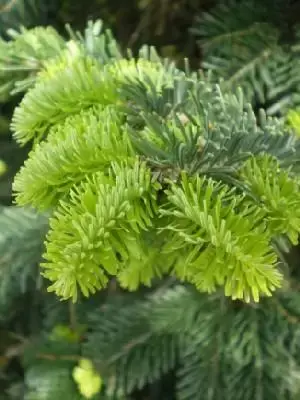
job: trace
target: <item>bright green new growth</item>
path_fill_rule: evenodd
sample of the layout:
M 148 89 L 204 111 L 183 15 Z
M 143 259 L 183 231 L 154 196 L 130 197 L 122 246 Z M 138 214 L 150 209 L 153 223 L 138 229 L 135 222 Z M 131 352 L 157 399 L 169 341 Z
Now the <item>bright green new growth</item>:
M 103 26 L 101 20 L 94 23 L 90 21 L 87 26 L 83 35 L 72 30 L 71 27 L 67 26 L 69 36 L 69 40 L 65 40 L 53 27 L 38 27 L 31 29 L 22 28 L 18 31 L 11 29 L 7 32 L 11 40 L 5 41 L 0 38 L 0 102 L 4 102 L 10 98 L 10 96 L 23 92 L 34 85 L 38 74 L 46 68 L 46 73 L 41 75 L 47 75 L 56 73 L 64 66 L 77 60 L 77 56 L 83 55 L 94 57 L 99 61 L 103 63 L 111 59 L 117 59 L 121 57 L 120 51 L 116 42 L 108 30 L 103 31 Z M 27 3 L 25 8 L 29 8 Z
M 248 302 L 252 296 L 257 301 L 261 292 L 270 295 L 272 290 L 280 284 L 280 275 L 273 266 L 276 261 L 276 255 L 269 249 L 270 236 L 262 222 L 265 213 L 245 200 L 244 196 L 239 195 L 225 186 L 214 182 L 196 177 L 195 181 L 183 177 L 182 188 L 173 184 L 168 196 L 169 200 L 173 207 L 164 213 L 171 216 L 173 221 L 167 228 L 174 231 L 167 248 L 170 253 L 181 249 L 175 262 L 175 269 L 178 276 L 189 280 L 200 289 L 210 292 L 216 290 L 216 284 L 225 285 L 225 294 L 234 298 L 245 298 Z
M 260 296 L 269 296 L 283 281 L 277 262 L 276 238 L 286 234 L 294 244 L 300 230 L 300 219 L 297 213 L 300 197 L 296 178 L 299 141 L 284 131 L 276 120 L 263 120 L 259 127 L 250 106 L 244 103 L 242 93 L 223 95 L 218 86 L 213 86 L 196 76 L 186 74 L 167 64 L 141 57 L 137 60 L 113 58 L 101 61 L 79 49 L 73 59 L 58 58 L 46 66 L 15 112 L 12 125 L 16 140 L 22 145 L 34 139 L 35 145 L 13 185 L 18 205 L 30 205 L 42 210 L 53 209 L 43 262 L 43 275 L 53 283 L 49 289 L 64 299 L 77 299 L 79 290 L 86 296 L 106 286 L 111 276 L 115 276 L 124 288 L 135 290 L 141 285 L 151 285 L 153 278 L 169 274 L 193 284 L 201 291 L 212 292 L 222 285 L 226 295 L 233 298 L 258 301 Z
M 145 259 L 140 253 L 139 242 L 140 230 L 145 230 L 151 224 L 156 202 L 155 185 L 151 185 L 151 179 L 150 170 L 137 161 L 132 167 L 128 164 L 121 165 L 112 163 L 108 178 L 101 172 L 96 173 L 80 185 L 70 191 L 70 199 L 61 202 L 59 207 L 50 223 L 52 229 L 48 236 L 49 242 L 45 259 L 49 261 L 44 265 L 47 269 L 46 276 L 55 283 L 50 289 L 56 291 L 61 297 L 68 298 L 71 293 L 76 300 L 77 283 L 85 296 L 96 291 L 95 290 L 105 286 L 108 280 L 107 274 L 116 275 L 120 270 L 124 280 L 124 273 L 132 273 L 131 270 L 142 270 Z M 121 254 L 122 260 L 118 261 Z

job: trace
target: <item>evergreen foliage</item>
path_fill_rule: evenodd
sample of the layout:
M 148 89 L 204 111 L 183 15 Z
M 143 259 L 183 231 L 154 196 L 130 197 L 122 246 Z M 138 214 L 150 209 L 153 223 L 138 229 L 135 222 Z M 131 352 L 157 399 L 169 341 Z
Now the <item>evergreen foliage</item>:
M 54 207 L 44 255 L 44 274 L 52 283 L 51 289 L 64 298 L 78 299 L 78 287 L 85 296 L 107 285 L 108 276 L 115 275 L 123 287 L 135 289 L 142 284 L 150 285 L 153 278 L 170 272 L 179 278 L 193 283 L 201 290 L 211 292 L 223 284 L 227 297 L 258 301 L 260 294 L 268 295 L 281 284 L 281 275 L 277 267 L 277 256 L 272 240 L 281 234 L 286 234 L 296 245 L 300 222 L 286 211 L 286 205 L 297 205 L 298 180 L 286 169 L 286 153 L 298 154 L 299 141 L 270 120 L 264 127 L 258 127 L 251 108 L 244 103 L 242 93 L 223 95 L 219 87 L 157 61 L 144 60 L 112 60 L 104 64 L 79 51 L 73 61 L 52 64 L 38 75 L 35 85 L 28 91 L 15 111 L 12 121 L 15 138 L 22 145 L 34 139 L 35 146 L 15 179 L 14 188 L 18 205 L 29 205 L 42 209 Z M 168 91 L 169 111 L 160 108 Z M 162 259 L 161 265 L 152 265 L 158 252 Z M 277 131 L 271 134 L 265 127 L 273 124 Z M 138 117 L 127 111 L 128 105 Z M 185 124 L 179 119 L 181 115 L 186 117 Z M 256 139 L 256 144 L 249 138 L 249 133 Z M 257 145 L 262 137 L 265 146 Z
M 299 106 L 299 27 L 297 2 L 281 0 L 267 0 L 262 2 L 255 0 L 220 0 L 208 11 L 200 14 L 192 29 L 194 35 L 199 41 L 203 55 L 202 66 L 213 71 L 216 79 L 224 79 L 222 87 L 229 91 L 238 86 L 242 86 L 246 97 L 257 107 L 262 107 L 271 115 L 285 114 L 289 108 Z
M 114 39 L 97 24 L 90 24 L 83 38 L 71 31 L 70 40 L 56 36 L 61 44 L 51 56 L 48 45 L 28 84 L 18 84 L 29 75 L 14 75 L 13 87 L 28 90 L 14 114 L 12 125 L 15 138 L 20 145 L 34 144 L 14 183 L 17 204 L 37 208 L 38 213 L 26 208 L 3 209 L 0 218 L 8 228 L 3 231 L 1 254 L 11 255 L 13 262 L 2 260 L 3 278 L 0 288 L 7 303 L 13 300 L 5 285 L 21 273 L 23 285 L 15 292 L 25 300 L 21 313 L 31 315 L 27 324 L 20 324 L 19 314 L 8 315 L 4 306 L 3 319 L 19 333 L 3 358 L 9 365 L 16 355 L 22 357 L 26 377 L 11 385 L 9 373 L 4 379 L 7 397 L 30 400 L 84 399 L 91 390 L 90 376 L 78 384 L 75 371 L 90 362 L 105 386 L 93 398 L 126 400 L 143 398 L 213 400 L 276 399 L 296 400 L 299 394 L 299 295 L 292 266 L 286 269 L 286 246 L 297 243 L 299 230 L 298 195 L 299 140 L 282 121 L 268 118 L 261 112 L 259 122 L 240 89 L 234 93 L 195 74 L 178 70 L 173 64 L 159 59 L 153 50 L 144 47 L 137 59 L 122 55 Z M 40 259 L 46 233 L 43 267 L 44 280 L 38 277 L 36 266 Z M 45 290 L 51 280 L 51 289 L 63 299 L 72 298 L 76 303 L 60 302 Z M 21 32 L 21 37 L 48 34 L 48 29 Z M 38 290 L 32 290 L 32 285 L 39 283 Z
M 0 94 L 2 101 L 6 101 L 11 96 L 25 91 L 35 83 L 37 73 L 42 69 L 44 69 L 47 62 L 58 57 L 63 57 L 62 62 L 68 62 L 78 50 L 78 48 L 87 53 L 92 55 L 96 53 L 99 60 L 104 60 L 110 57 L 119 57 L 119 52 L 118 47 L 108 30 L 104 31 L 102 35 L 102 24 L 99 20 L 97 24 L 89 24 L 86 29 L 84 35 L 80 35 L 75 32 L 69 27 L 68 31 L 69 35 L 69 40 L 65 40 L 53 27 L 37 27 L 33 29 L 22 28 L 21 31 L 9 30 L 11 40 L 8 41 L 0 40 Z
M 43 250 L 43 244 L 42 239 L 45 235 L 48 228 L 48 221 L 46 217 L 42 215 L 38 215 L 32 211 L 13 207 L 0 207 L 0 214 L 1 231 L 0 240 L 1 263 L 0 276 L 0 319 L 6 319 L 7 315 L 14 312 L 15 300 L 23 293 L 28 292 L 41 283 L 39 276 L 39 271 L 37 267 L 41 260 L 41 253 Z
M 63 371 L 72 370 L 72 365 L 76 365 L 82 356 L 93 361 L 105 384 L 105 392 L 109 399 L 130 399 L 137 389 L 148 388 L 145 393 L 151 393 L 151 385 L 162 378 L 165 386 L 169 372 L 176 375 L 171 390 L 165 398 L 188 399 L 252 399 L 260 396 L 264 399 L 296 399 L 299 388 L 299 351 L 298 346 L 299 324 L 299 294 L 297 290 L 278 293 L 276 297 L 265 299 L 257 305 L 246 305 L 229 301 L 220 293 L 209 296 L 200 293 L 192 287 L 169 283 L 167 287 L 156 288 L 150 295 L 128 298 L 128 294 L 116 292 L 104 306 L 95 308 L 89 307 L 89 313 L 84 319 L 89 327 L 84 334 L 84 339 L 79 350 L 66 334 L 61 333 L 51 340 L 47 339 L 34 349 L 29 349 L 31 360 L 28 365 L 33 365 L 40 370 L 37 375 L 27 375 L 34 383 L 39 375 L 45 371 L 45 384 L 49 385 L 44 397 L 49 400 L 54 389 L 61 390 L 60 395 L 68 396 L 73 391 L 65 386 L 70 384 Z M 57 371 L 61 371 L 60 383 L 50 388 L 49 384 Z M 40 389 L 47 386 L 40 384 Z

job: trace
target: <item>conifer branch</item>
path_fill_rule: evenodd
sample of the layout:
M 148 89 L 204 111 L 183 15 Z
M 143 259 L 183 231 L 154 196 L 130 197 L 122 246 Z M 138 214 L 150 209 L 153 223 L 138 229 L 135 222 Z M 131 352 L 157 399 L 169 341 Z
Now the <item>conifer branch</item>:
M 100 63 L 96 53 L 86 53 L 83 39 L 78 40 L 73 38 L 77 52 L 71 59 L 64 55 L 46 63 L 36 80 L 35 86 L 27 92 L 14 114 L 12 126 L 16 139 L 22 145 L 33 139 L 36 145 L 14 181 L 17 204 L 34 206 L 39 209 L 53 209 L 44 257 L 43 274 L 52 284 L 49 289 L 64 299 L 77 299 L 79 289 L 86 296 L 106 286 L 112 276 L 126 289 L 135 290 L 142 285 L 150 286 L 154 279 L 171 274 L 194 285 L 201 291 L 212 292 L 222 285 L 226 295 L 238 299 L 258 301 L 261 296 L 270 296 L 283 280 L 277 264 L 279 254 L 273 246 L 276 236 L 287 235 L 295 244 L 300 226 L 288 210 L 298 204 L 297 162 L 292 169 L 290 164 L 299 159 L 300 142 L 276 120 L 262 115 L 262 124 L 258 126 L 253 110 L 239 90 L 234 94 L 224 92 L 221 86 L 214 85 L 194 74 L 187 74 L 158 59 L 151 61 L 149 55 L 126 59 L 113 58 Z

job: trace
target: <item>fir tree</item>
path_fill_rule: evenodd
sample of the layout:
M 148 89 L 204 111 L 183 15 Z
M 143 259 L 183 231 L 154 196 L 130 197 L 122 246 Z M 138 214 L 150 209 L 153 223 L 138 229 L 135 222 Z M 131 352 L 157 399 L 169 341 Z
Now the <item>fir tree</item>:
M 3 231 L 2 252 L 6 257 L 1 264 L 9 266 L 2 277 L 24 283 L 19 289 L 31 310 L 28 331 L 37 333 L 28 339 L 25 332 L 5 355 L 6 361 L 22 353 L 26 384 L 10 386 L 10 397 L 31 399 L 78 398 L 111 398 L 124 399 L 148 397 L 158 399 L 296 399 L 299 394 L 299 353 L 298 349 L 299 299 L 297 288 L 297 272 L 285 252 L 298 241 L 299 225 L 298 163 L 299 141 L 281 120 L 267 118 L 262 111 L 258 121 L 242 91 L 228 91 L 200 76 L 179 70 L 171 63 L 160 59 L 152 49 L 143 48 L 137 60 L 122 54 L 109 32 L 101 32 L 101 23 L 89 24 L 84 37 L 71 31 L 71 39 L 66 41 L 52 31 L 45 29 L 25 31 L 11 43 L 12 50 L 17 41 L 29 35 L 46 38 L 40 42 L 45 54 L 32 74 L 15 75 L 12 90 L 27 92 L 15 111 L 12 123 L 15 138 L 20 145 L 33 144 L 32 150 L 14 182 L 17 204 L 37 208 L 38 212 L 26 208 L 12 207 L 1 214 L 9 229 Z M 1 279 L 2 293 L 7 302 L 2 318 L 15 324 L 16 319 L 7 315 L 7 310 L 17 313 L 13 296 L 3 290 L 11 286 Z M 47 232 L 42 266 L 45 279 L 40 280 L 37 267 L 43 235 Z M 59 302 L 44 290 L 48 287 L 62 298 L 76 300 Z M 32 56 L 25 50 L 24 56 L 17 62 L 21 65 Z M 59 43 L 55 54 L 51 54 L 52 44 Z M 28 261 L 22 265 L 23 254 L 28 254 Z M 19 245 L 7 246 L 17 238 Z M 17 255 L 8 252 L 18 247 Z M 38 283 L 40 291 L 31 290 Z M 166 392 L 162 388 L 171 382 Z

